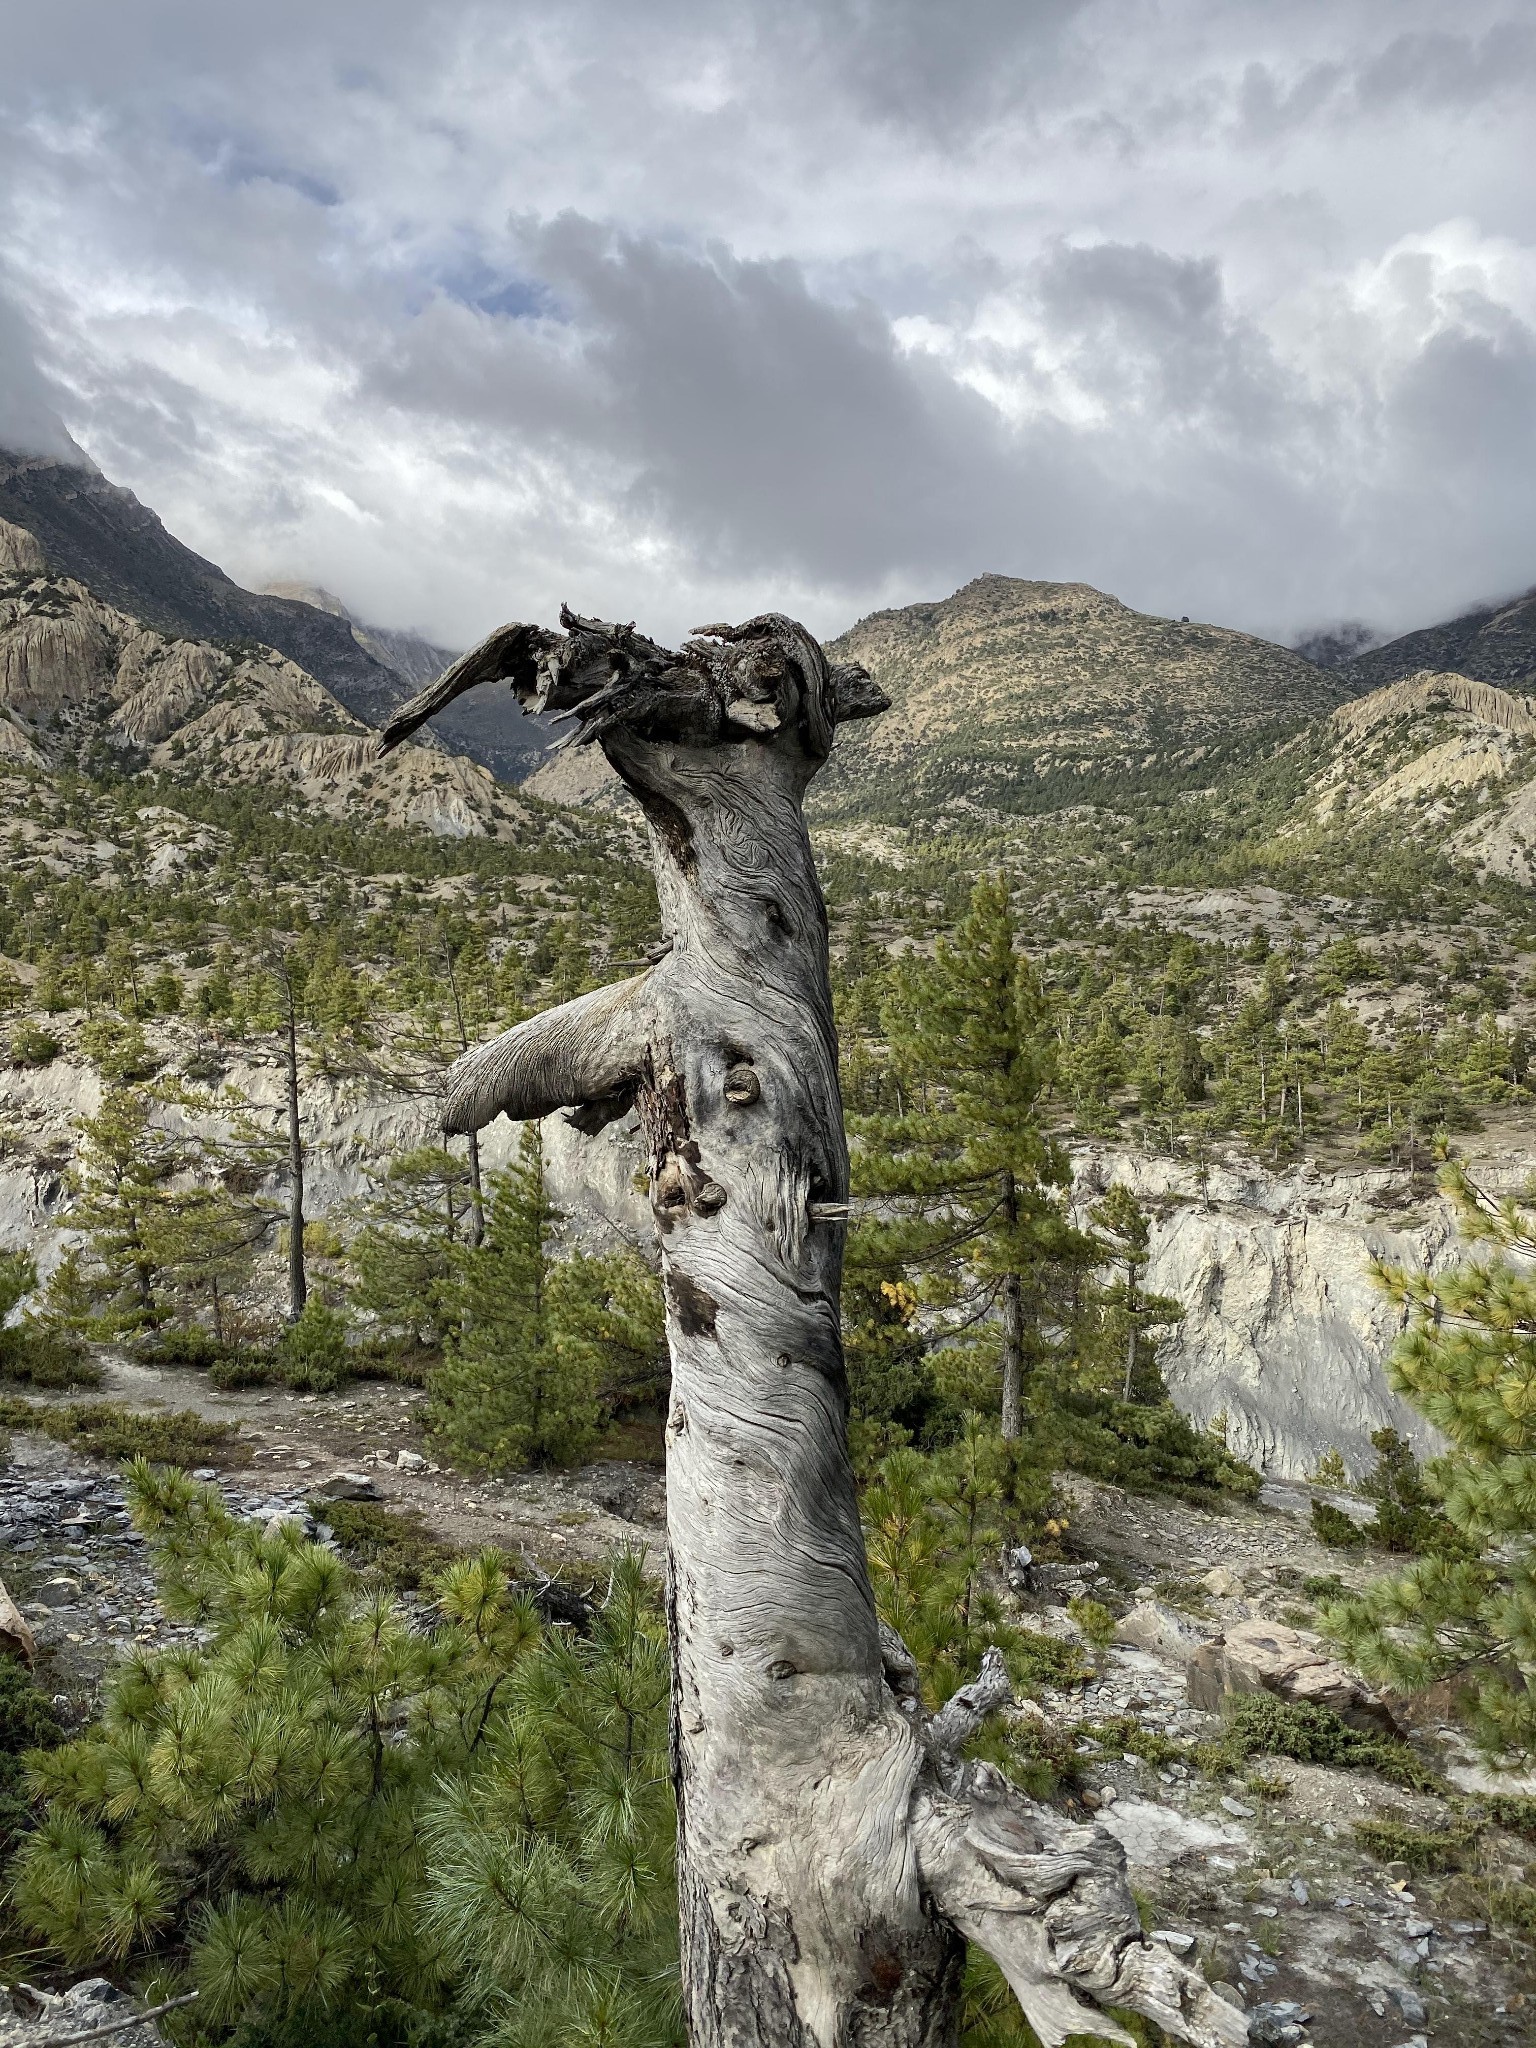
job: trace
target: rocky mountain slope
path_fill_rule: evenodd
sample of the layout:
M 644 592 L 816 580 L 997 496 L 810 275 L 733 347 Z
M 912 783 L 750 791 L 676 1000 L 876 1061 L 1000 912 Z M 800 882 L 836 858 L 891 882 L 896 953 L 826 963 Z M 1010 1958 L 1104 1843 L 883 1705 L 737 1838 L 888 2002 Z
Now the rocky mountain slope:
M 73 764 L 102 753 L 151 773 L 223 787 L 257 784 L 287 787 L 306 809 L 356 822 L 423 828 L 442 837 L 512 836 L 527 819 L 527 807 L 480 765 L 432 744 L 406 746 L 380 760 L 374 731 L 300 665 L 277 650 L 246 643 L 232 650 L 204 639 L 168 636 L 97 597 L 76 580 L 49 573 L 44 550 L 28 531 L 0 521 L 0 760 L 33 770 Z
M 486 690 L 460 700 L 432 722 L 445 745 L 488 768 L 503 782 L 522 783 L 546 761 L 556 732 L 547 719 L 521 713 L 502 691 Z M 418 633 L 370 625 L 356 620 L 336 594 L 310 583 L 269 584 L 267 595 L 307 604 L 347 622 L 356 642 L 404 686 L 396 702 L 402 702 L 432 682 L 457 658 L 457 651 L 436 646 Z M 369 718 L 378 725 L 397 704 L 381 700 Z
M 1214 866 L 1281 877 L 1298 897 L 1294 914 L 1307 921 L 1301 897 L 1321 895 L 1362 908 L 1382 891 L 1401 895 L 1410 862 L 1434 861 L 1449 899 L 1464 897 L 1468 881 L 1528 885 L 1536 871 L 1536 696 L 1453 673 L 1420 670 L 1374 688 L 1244 763 L 1234 763 L 1197 797 L 1187 792 L 1178 813 L 1163 819 L 1164 840 L 1202 841 L 1216 852 Z M 1436 919 L 1421 885 L 1418 900 L 1425 942 Z M 1518 897 L 1503 897 L 1503 912 L 1523 933 Z M 1149 791 L 1138 807 L 1147 816 Z
M 76 465 L 0 451 L 0 517 L 34 536 L 52 570 L 87 587 L 100 600 L 166 636 L 222 644 L 252 642 L 273 648 L 320 681 L 358 718 L 375 727 L 420 687 L 423 669 L 438 652 L 415 636 L 355 628 L 347 614 L 298 596 L 247 591 L 176 538 L 131 492 L 111 484 L 83 455 Z M 438 722 L 438 735 L 448 747 L 468 754 L 508 781 L 520 780 L 546 749 L 547 736 L 490 693 L 483 703 L 455 706 Z
M 892 711 L 862 731 L 841 736 L 836 765 L 819 797 L 824 812 L 909 816 L 914 805 L 935 816 L 979 805 L 1014 814 L 1055 808 L 1094 786 L 1159 769 L 1179 773 L 1333 709 L 1360 686 L 1283 648 L 1223 627 L 1146 616 L 1088 585 L 1033 582 L 991 575 L 976 579 L 948 599 L 870 615 L 832 644 L 833 658 L 863 662 L 892 697 Z
M 1519 691 L 1536 691 L 1536 588 L 1512 600 L 1474 608 L 1452 620 L 1419 629 L 1356 656 L 1341 673 L 1359 689 L 1371 689 L 1419 672 L 1452 672 Z
M 262 595 L 303 603 L 346 622 L 358 644 L 383 666 L 398 676 L 414 693 L 435 680 L 457 657 L 459 650 L 440 648 L 414 632 L 368 626 L 356 620 L 340 598 L 322 586 L 301 582 L 269 582 Z
M 1328 756 L 1308 795 L 1309 810 L 1317 820 L 1396 812 L 1416 830 L 1441 832 L 1446 851 L 1484 873 L 1528 884 L 1536 875 L 1536 698 L 1453 673 L 1419 671 L 1384 685 L 1334 713 L 1321 734 Z

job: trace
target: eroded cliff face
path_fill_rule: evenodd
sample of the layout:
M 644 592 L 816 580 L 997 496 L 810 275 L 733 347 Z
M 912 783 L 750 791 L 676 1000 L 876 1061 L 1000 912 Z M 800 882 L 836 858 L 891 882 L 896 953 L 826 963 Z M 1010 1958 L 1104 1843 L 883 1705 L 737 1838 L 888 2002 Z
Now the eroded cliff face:
M 1371 1169 L 1327 1174 L 1305 1165 L 1273 1174 L 1254 1164 L 1216 1163 L 1204 1179 L 1181 1163 L 1121 1148 L 1089 1146 L 1075 1153 L 1075 1198 L 1089 1203 L 1116 1179 L 1131 1188 L 1154 1218 L 1146 1286 L 1185 1303 L 1185 1318 L 1165 1339 L 1160 1356 L 1169 1390 L 1181 1409 L 1202 1426 L 1224 1417 L 1227 1441 L 1236 1454 L 1269 1473 L 1306 1478 L 1330 1449 L 1338 1450 L 1351 1474 L 1362 1475 L 1374 1465 L 1370 1432 L 1391 1424 L 1427 1455 L 1440 1446 L 1436 1434 L 1388 1386 L 1384 1363 L 1402 1327 L 1402 1315 L 1371 1278 L 1371 1262 L 1439 1267 L 1463 1257 L 1449 1203 L 1431 1191 L 1408 1204 L 1402 1175 Z M 1491 1158 L 1482 1171 L 1494 1186 L 1513 1189 L 1530 1169 L 1530 1162 L 1511 1155 Z
M 44 1278 L 78 1236 L 72 1225 L 69 1172 L 78 1144 L 77 1121 L 100 1110 L 103 1084 L 93 1067 L 66 1056 L 38 1069 L 0 1069 L 0 1114 L 9 1134 L 0 1159 L 0 1249 L 28 1248 Z M 307 1080 L 301 1091 L 301 1119 L 306 1145 L 306 1208 L 310 1219 L 325 1218 L 373 1192 L 393 1158 L 421 1145 L 442 1142 L 435 1097 L 389 1092 L 354 1082 L 322 1078 Z M 633 1118 L 610 1127 L 596 1140 L 580 1139 L 557 1113 L 543 1124 L 546 1176 L 556 1205 L 568 1216 L 566 1234 L 573 1245 L 600 1251 L 624 1239 L 649 1250 L 652 1234 L 647 1197 L 637 1185 L 638 1126 Z M 278 1123 L 284 1103 L 283 1072 L 277 1060 L 240 1056 L 229 1060 L 220 1087 Z M 501 1118 L 481 1135 L 482 1165 L 488 1174 L 513 1162 L 520 1142 L 521 1128 Z M 174 1110 L 159 1112 L 155 1121 L 208 1136 L 224 1135 L 219 1118 L 186 1118 Z M 181 1026 L 151 1026 L 152 1037 L 184 1051 Z M 268 1280 L 275 1299 L 282 1280 L 275 1259 Z
M 32 537 L 13 525 L 0 532 L 0 760 L 33 769 L 70 764 L 83 742 L 108 741 L 159 775 L 207 784 L 280 786 L 315 814 L 454 838 L 515 836 L 528 822 L 528 807 L 476 762 L 446 751 L 428 735 L 380 759 L 376 734 L 317 680 L 284 655 L 258 646 L 169 639 L 96 598 L 84 585 L 42 572 Z
M 1074 1198 L 1086 1207 L 1116 1180 L 1130 1187 L 1154 1218 L 1146 1286 L 1185 1303 L 1185 1317 L 1164 1343 L 1161 1360 L 1174 1401 L 1200 1426 L 1224 1418 L 1227 1441 L 1238 1455 L 1273 1475 L 1304 1479 L 1332 1449 L 1356 1476 L 1373 1466 L 1370 1432 L 1390 1423 L 1428 1454 L 1438 1446 L 1433 1431 L 1388 1388 L 1384 1363 L 1401 1328 L 1401 1316 L 1371 1278 L 1371 1261 L 1439 1267 L 1463 1256 L 1448 1203 L 1421 1189 L 1410 1206 L 1401 1176 L 1374 1168 L 1328 1174 L 1304 1165 L 1274 1174 L 1251 1162 L 1216 1162 L 1204 1178 L 1184 1164 L 1122 1147 L 1091 1145 L 1076 1149 Z M 46 1273 L 72 1236 L 66 1171 L 75 1147 L 74 1120 L 97 1109 L 101 1087 L 93 1070 L 66 1057 L 45 1068 L 4 1073 L 5 1115 L 18 1139 L 0 1160 L 0 1246 L 30 1245 Z M 309 1214 L 320 1218 L 367 1194 L 397 1154 L 437 1138 L 435 1100 L 319 1078 L 302 1091 Z M 610 1126 L 598 1141 L 579 1139 L 558 1114 L 543 1125 L 547 1177 L 573 1243 L 599 1250 L 623 1239 L 649 1252 L 652 1236 L 634 1119 Z M 241 1057 L 229 1064 L 224 1084 L 277 1115 L 283 1082 L 277 1062 Z M 1482 1182 L 1498 1191 L 1519 1188 L 1534 1163 L 1517 1136 L 1477 1161 Z M 518 1129 L 500 1118 L 482 1137 L 487 1172 L 511 1161 Z M 184 1027 L 156 1027 L 171 1042 Z

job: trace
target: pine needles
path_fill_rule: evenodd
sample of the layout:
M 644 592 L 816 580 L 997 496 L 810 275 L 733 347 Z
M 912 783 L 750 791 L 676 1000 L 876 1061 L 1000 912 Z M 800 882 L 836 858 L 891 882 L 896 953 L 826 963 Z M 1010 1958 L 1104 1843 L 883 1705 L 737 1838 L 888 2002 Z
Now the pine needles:
M 668 2048 L 679 2040 L 666 1719 L 669 1684 L 664 1627 L 638 1557 L 621 1558 L 588 1637 L 548 1628 L 495 1552 L 453 1562 L 438 1576 L 436 1620 L 427 1627 L 329 1548 L 231 1518 L 216 1490 L 137 1460 L 129 1477 L 134 1522 L 150 1538 L 166 1611 L 203 1626 L 204 1646 L 134 1654 L 113 1676 L 101 1722 L 75 1741 L 31 1758 L 32 1787 L 46 1808 L 12 1867 L 17 1914 L 71 1966 L 109 1962 L 198 1988 L 197 2026 L 349 2044 L 413 2035 L 454 2009 L 459 2039 Z

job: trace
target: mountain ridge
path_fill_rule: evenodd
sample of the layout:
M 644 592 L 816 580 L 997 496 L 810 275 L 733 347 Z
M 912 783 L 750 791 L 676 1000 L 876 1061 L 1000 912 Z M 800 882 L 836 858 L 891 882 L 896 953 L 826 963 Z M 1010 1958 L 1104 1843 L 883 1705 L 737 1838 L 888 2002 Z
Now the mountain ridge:
M 436 744 L 412 744 L 380 759 L 376 731 L 282 651 L 249 643 L 235 648 L 161 632 L 98 597 L 78 581 L 36 568 L 41 552 L 24 530 L 0 520 L 0 762 L 39 773 L 67 766 L 111 765 L 224 787 L 257 784 L 289 789 L 306 808 L 340 820 L 428 831 L 440 837 L 515 837 L 528 820 L 529 806 L 479 765 Z
M 1536 590 L 1536 586 L 1515 597 L 1474 607 L 1450 620 L 1417 629 L 1355 656 L 1342 671 L 1368 689 L 1420 672 L 1464 674 L 1472 679 L 1514 689 L 1536 690 Z
M 1005 813 L 1055 808 L 1066 785 L 1133 779 L 1151 769 L 1184 774 L 1238 746 L 1306 722 L 1358 693 L 1358 684 L 1285 648 L 1229 628 L 1141 613 L 1095 586 L 983 575 L 945 599 L 874 612 L 828 644 L 832 659 L 861 661 L 892 698 L 891 711 L 841 744 L 821 805 L 839 814 L 872 801 L 895 813 L 977 803 Z
M 81 465 L 0 450 L 0 518 L 31 533 L 53 570 L 82 584 L 100 599 L 165 635 L 219 643 L 251 642 L 275 648 L 325 685 L 354 714 L 377 728 L 429 678 L 390 657 L 393 633 L 365 627 L 361 638 L 351 620 L 300 598 L 249 591 L 170 532 L 155 512 L 83 459 Z M 503 706 L 458 704 L 435 723 L 437 736 L 449 749 L 469 754 L 508 782 L 520 781 L 543 755 L 549 741 L 541 728 L 507 717 Z

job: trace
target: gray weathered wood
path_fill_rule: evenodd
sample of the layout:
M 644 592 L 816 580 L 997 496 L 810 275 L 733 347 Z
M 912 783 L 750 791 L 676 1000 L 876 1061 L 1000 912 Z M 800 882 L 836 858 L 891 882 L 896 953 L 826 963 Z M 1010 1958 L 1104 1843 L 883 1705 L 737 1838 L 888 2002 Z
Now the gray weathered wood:
M 822 898 L 802 815 L 803 796 L 841 720 L 878 713 L 886 701 L 860 668 L 833 669 L 806 630 L 778 615 L 711 629 L 674 654 L 632 631 L 565 613 L 563 634 L 506 626 L 393 721 L 392 745 L 471 683 L 505 678 L 525 708 L 574 711 L 579 742 L 598 741 L 647 816 L 667 950 L 641 974 L 537 1017 L 459 1060 L 448 1079 L 444 1122 L 452 1132 L 566 1108 L 585 1131 L 637 1106 L 645 1133 L 674 1377 L 667 1425 L 669 1577 L 684 1992 L 694 2048 L 940 2048 L 954 2041 L 963 1935 L 997 1957 L 1047 2048 L 1072 2030 L 1128 2038 L 1084 1999 L 1133 2007 L 1207 2048 L 1245 2039 L 1245 2023 L 1192 1972 L 1143 1940 L 1119 1845 L 1101 1829 L 1073 1827 L 958 1755 L 965 1737 L 1007 1692 L 997 1661 L 926 1727 L 909 1655 L 876 1620 L 846 1442 L 846 1394 L 838 1309 L 848 1180 Z

